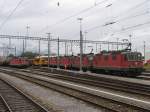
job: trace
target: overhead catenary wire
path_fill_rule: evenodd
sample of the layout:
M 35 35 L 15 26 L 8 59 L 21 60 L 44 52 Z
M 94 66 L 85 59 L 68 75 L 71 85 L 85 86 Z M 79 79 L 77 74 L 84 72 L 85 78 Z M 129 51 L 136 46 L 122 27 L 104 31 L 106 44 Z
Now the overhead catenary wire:
M 150 11 L 146 11 L 140 14 L 138 14 L 131 16 L 130 16 L 116 20 L 116 22 L 119 22 L 123 20 L 126 20 L 134 18 L 141 16 L 142 16 L 146 15 L 150 13 Z
M 101 27 L 105 27 L 106 26 L 115 24 L 120 22 L 124 20 L 124 21 L 127 20 L 131 19 L 142 16 L 146 15 L 150 13 L 150 11 L 146 11 L 140 14 L 130 16 L 123 18 L 113 21 L 103 24 L 92 27 L 93 28 L 86 29 L 86 31 L 90 32 Z
M 61 24 L 70 19 L 77 16 L 90 10 L 108 1 L 110 0 L 103 0 L 103 1 L 96 3 L 96 4 L 89 7 L 85 9 L 81 10 L 81 11 L 76 13 L 61 20 L 60 20 L 53 24 L 47 26 L 49 26 L 49 27 L 53 27 L 59 24 Z M 46 29 L 48 27 L 46 26 L 47 27 L 45 27 L 41 30 L 39 31 L 42 31 Z
M 149 11 L 146 11 L 146 12 L 132 16 L 119 19 L 115 21 L 109 22 L 105 24 L 98 25 L 88 29 L 86 31 L 90 32 L 101 27 L 106 27 L 104 26 L 112 25 L 116 23 L 121 22 L 123 20 L 128 20 L 132 18 L 134 18 L 145 15 L 150 13 Z
M 118 15 L 114 17 L 111 18 L 115 19 L 115 18 L 118 20 L 108 22 L 104 24 L 98 25 L 91 28 L 86 29 L 86 31 L 90 32 L 101 27 L 103 27 L 115 24 L 116 23 L 121 22 L 121 21 L 130 19 L 141 16 L 145 15 L 150 13 L 150 11 L 147 11 L 143 13 L 129 16 L 119 19 L 117 19 L 118 17 L 124 14 L 125 14 L 125 13 L 130 11 L 131 12 L 136 9 L 142 6 L 146 3 L 150 1 L 146 0 L 145 1 L 135 5 L 135 6 L 132 7 L 122 12 Z M 110 5 L 104 6 L 107 7 L 112 7 L 113 4 L 108 4 Z M 106 18 L 102 19 L 104 20 L 100 20 L 102 21 L 108 19 Z M 76 36 L 77 36 L 77 34 L 73 35 Z M 85 16 L 88 17 L 90 16 Z
M 122 29 L 121 31 L 125 31 L 131 29 L 143 26 L 143 25 L 147 25 L 150 24 L 150 21 L 147 22 L 143 23 L 142 23 L 132 26 L 127 27 Z
M 138 24 L 131 26 L 125 27 L 120 30 L 113 32 L 116 33 L 120 33 L 129 31 L 133 29 L 133 31 L 136 27 L 136 29 L 146 25 L 150 25 L 150 21 L 146 21 L 148 22 Z
M 127 20 L 133 18 L 145 15 L 150 13 L 149 11 L 147 11 L 141 14 L 138 14 L 133 16 L 122 18 L 113 22 L 114 21 L 110 22 L 107 22 L 109 23 L 99 25 L 86 29 L 85 31 L 89 32 L 88 33 L 93 31 L 99 28 L 105 27 L 111 25 L 116 24 L 114 23 L 118 23 L 123 20 Z M 75 37 L 79 34 L 77 33 L 72 36 Z
M 126 11 L 122 12 L 117 16 L 116 16 L 112 18 L 116 18 L 129 12 L 131 12 L 138 8 L 142 6 L 146 3 L 150 1 L 146 0 L 138 4 L 133 7 L 128 9 L 129 10 L 124 10 Z
M 6 3 L 6 0 L 3 0 L 3 2 L 1 2 L 0 9 L 1 10 L 5 7 Z M 2 16 L 1 14 L 0 17 Z
M 20 0 L 17 4 L 16 6 L 7 17 L 0 25 L 0 31 L 3 27 L 11 17 L 14 13 L 24 0 Z
M 107 8 L 112 6 L 112 3 L 108 4 L 107 4 L 103 7 L 101 8 Z M 78 33 L 76 33 L 72 36 L 74 37 L 78 35 Z M 90 16 L 85 16 L 83 17 L 84 19 L 88 17 Z M 98 11 L 101 12 L 102 12 L 102 10 Z M 67 36 L 68 36 L 68 35 L 67 34 Z

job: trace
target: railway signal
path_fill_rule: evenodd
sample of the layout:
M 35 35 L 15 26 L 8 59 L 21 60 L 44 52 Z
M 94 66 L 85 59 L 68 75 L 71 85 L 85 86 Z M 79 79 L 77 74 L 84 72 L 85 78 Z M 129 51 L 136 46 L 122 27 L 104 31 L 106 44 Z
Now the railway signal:
M 83 49 L 83 41 L 82 28 L 82 21 L 83 19 L 82 18 L 78 18 L 78 19 L 80 22 L 80 71 L 82 71 L 82 61 Z

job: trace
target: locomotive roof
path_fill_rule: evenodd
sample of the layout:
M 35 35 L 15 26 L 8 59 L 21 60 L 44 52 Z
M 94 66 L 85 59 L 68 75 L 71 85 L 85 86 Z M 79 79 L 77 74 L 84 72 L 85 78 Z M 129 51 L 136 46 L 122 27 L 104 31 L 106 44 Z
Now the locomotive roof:
M 123 50 L 125 51 L 103 51 L 95 55 L 101 54 L 104 55 L 117 54 L 122 54 L 135 53 L 141 53 L 139 52 L 135 52 L 127 51 Z
M 122 54 L 126 54 L 133 53 L 141 53 L 139 52 L 122 52 Z
M 48 58 L 48 56 L 37 56 L 34 58 Z M 55 56 L 49 56 L 52 57 L 57 57 Z
M 44 58 L 45 57 L 45 58 L 49 56 L 36 56 L 35 58 Z

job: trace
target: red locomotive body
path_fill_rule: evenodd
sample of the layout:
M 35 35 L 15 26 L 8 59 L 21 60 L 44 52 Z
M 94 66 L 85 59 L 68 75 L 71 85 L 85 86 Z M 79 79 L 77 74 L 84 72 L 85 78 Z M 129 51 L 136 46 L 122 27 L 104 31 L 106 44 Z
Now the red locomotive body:
M 127 75 L 131 76 L 135 76 L 139 75 L 144 71 L 143 66 L 142 54 L 139 52 L 133 52 L 125 50 L 123 51 L 108 51 L 110 52 L 104 51 L 103 52 L 96 54 L 91 53 L 89 54 L 83 54 L 82 57 L 82 67 L 83 71 L 87 71 L 88 70 L 94 72 L 101 73 L 118 74 L 124 75 L 127 76 Z M 80 68 L 80 57 L 79 55 L 77 56 L 63 56 L 59 57 L 59 62 L 57 57 L 50 57 L 49 62 L 50 66 L 53 67 L 57 67 L 57 64 L 59 64 L 60 68 L 67 69 L 72 69 L 79 70 Z M 18 65 L 16 64 L 17 62 L 19 63 L 17 60 L 12 60 L 11 65 Z M 27 65 L 28 63 L 23 64 L 24 62 L 23 60 L 19 60 L 22 65 Z
M 73 56 L 71 60 L 72 68 L 72 69 L 79 70 L 80 64 L 80 57 L 78 56 Z
M 61 68 L 69 69 L 71 67 L 71 63 L 70 56 L 62 56 L 61 58 L 60 56 L 60 60 L 59 63 Z
M 80 56 L 73 56 L 73 58 L 71 58 L 71 64 L 73 65 L 71 65 L 73 69 L 79 70 L 80 68 Z M 83 71 L 87 71 L 90 66 L 90 61 L 89 63 L 88 55 L 86 55 L 84 54 L 82 58 L 82 67 Z
M 49 63 L 51 67 L 57 67 L 57 57 L 50 57 Z
M 128 74 L 128 75 L 130 74 L 135 75 L 139 75 L 143 70 L 143 64 L 142 57 L 141 53 L 137 52 L 122 52 L 116 51 L 114 52 L 109 52 L 97 54 L 93 57 L 92 69 L 95 71 L 101 71 L 111 73 L 118 73 L 126 75 Z
M 90 69 L 91 63 L 90 65 L 90 60 L 88 56 L 89 55 L 83 55 L 82 63 L 83 69 L 83 71 L 87 71 L 88 69 L 89 67 Z
M 12 58 L 9 63 L 10 66 L 17 67 L 28 67 L 30 63 L 29 62 L 27 59 L 19 57 L 14 57 L 16 58 Z

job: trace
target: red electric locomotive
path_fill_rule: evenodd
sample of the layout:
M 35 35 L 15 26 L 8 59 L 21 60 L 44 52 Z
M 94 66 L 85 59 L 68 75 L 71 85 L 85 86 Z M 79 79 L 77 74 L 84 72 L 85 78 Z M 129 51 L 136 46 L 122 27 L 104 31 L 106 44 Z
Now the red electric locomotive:
M 133 52 L 126 50 L 122 51 L 108 51 L 110 52 L 104 51 L 103 52 L 96 54 L 91 53 L 89 54 L 84 54 L 82 57 L 82 67 L 83 71 L 87 71 L 88 70 L 94 72 L 101 73 L 118 74 L 124 75 L 127 76 L 136 76 L 142 74 L 140 73 L 144 71 L 143 66 L 142 54 L 139 52 Z M 72 69 L 79 70 L 80 68 L 80 57 L 79 55 L 77 56 L 62 56 L 59 58 L 59 62 L 60 68 L 67 69 Z M 49 63 L 51 67 L 57 67 L 57 57 L 51 57 L 50 59 L 50 63 Z
M 89 56 L 89 54 L 84 54 L 82 57 L 82 67 L 83 71 L 86 71 L 90 68 L 91 64 L 89 63 L 91 63 L 89 59 L 90 59 Z M 71 59 L 71 69 L 79 70 L 80 68 L 80 56 L 79 55 L 77 56 L 72 56 Z
M 61 56 L 59 60 L 61 60 L 59 62 L 60 68 L 66 69 L 70 69 L 71 67 L 71 57 L 69 56 Z
M 49 63 L 51 67 L 52 67 L 56 68 L 57 66 L 57 57 L 50 57 Z
M 116 51 L 103 51 L 97 54 L 89 53 L 91 54 L 83 54 L 82 57 L 82 67 L 83 71 L 90 71 L 100 73 L 115 74 L 119 74 L 127 76 L 135 76 L 139 75 L 144 71 L 143 66 L 142 54 L 139 52 L 131 52 L 130 48 L 129 50 L 127 49 L 128 50 Z M 59 64 L 60 68 L 67 69 L 75 70 L 79 70 L 80 68 L 80 57 L 79 55 L 75 56 L 71 55 L 73 56 L 61 56 L 59 57 L 59 61 L 57 60 L 58 58 L 56 57 L 50 57 L 49 62 L 50 66 L 53 67 L 57 67 L 57 64 Z M 28 61 L 19 58 L 17 59 L 13 59 L 10 63 L 10 65 L 17 66 L 26 66 L 28 65 Z M 48 64 L 47 62 L 46 64 Z
M 12 58 L 9 63 L 9 65 L 13 67 L 17 67 L 21 68 L 28 67 L 30 64 L 28 59 L 20 57 L 14 57 L 16 58 Z
M 91 65 L 93 71 L 102 72 L 113 74 L 115 73 L 119 74 L 117 73 L 124 75 L 130 75 L 135 76 L 141 74 L 141 73 L 143 70 L 143 65 L 142 54 L 138 52 L 122 51 L 113 51 L 109 52 L 104 52 L 94 55 L 92 61 L 91 59 L 92 63 L 92 67 Z

